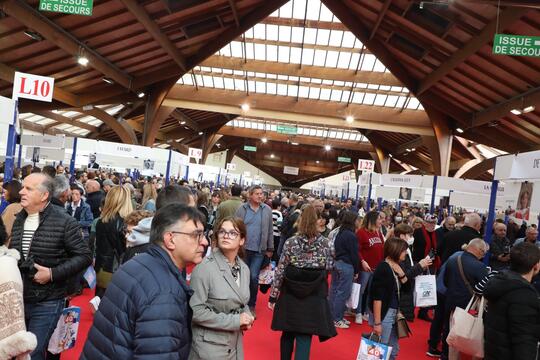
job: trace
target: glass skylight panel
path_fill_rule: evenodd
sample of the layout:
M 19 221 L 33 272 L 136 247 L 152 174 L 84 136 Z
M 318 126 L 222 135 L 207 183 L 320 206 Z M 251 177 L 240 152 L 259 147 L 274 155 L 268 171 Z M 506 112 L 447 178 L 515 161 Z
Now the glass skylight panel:
M 400 107 L 399 108 L 403 107 L 404 104 L 407 98 L 406 96 L 399 96 L 398 100 L 396 104 L 396 107 Z
M 321 2 L 320 17 L 320 21 L 326 21 L 330 22 L 334 16 L 330 10 L 323 4 Z
M 351 32 L 347 31 L 343 33 L 343 37 L 341 45 L 343 47 L 349 48 L 353 48 L 354 47 L 356 38 L 355 37 Z
M 370 93 L 366 93 L 364 98 L 363 100 L 363 104 L 369 105 L 373 105 L 376 95 L 377 94 Z
M 311 20 L 318 20 L 319 18 L 319 14 L 322 3 L 318 0 L 308 0 L 306 19 Z
M 340 68 L 344 69 L 348 69 L 351 61 L 351 58 L 352 54 L 347 52 L 340 52 L 339 55 L 337 63 L 337 67 Z
M 372 71 L 379 72 L 385 72 L 386 68 L 378 59 L 376 59 L 375 64 L 375 65 Z
M 217 77 L 215 76 L 211 78 L 213 78 L 214 86 L 215 88 L 224 89 L 224 78 L 222 77 Z M 226 79 L 229 80 L 231 79 Z
M 317 60 L 315 56 L 315 50 L 313 49 L 309 49 L 305 48 L 304 50 L 303 48 L 302 63 L 304 65 L 318 65 L 317 63 L 316 62 Z M 320 67 L 321 66 L 323 65 L 319 65 Z
M 293 2 L 291 1 L 289 1 L 283 5 L 279 10 L 279 17 L 286 18 L 292 18 L 293 16 Z
M 286 42 L 290 42 L 291 40 L 291 27 L 287 26 L 279 26 L 278 33 L 278 37 L 280 41 Z
M 305 28 L 304 31 L 305 32 L 304 37 L 304 43 L 307 44 L 316 44 L 318 30 L 313 28 Z
M 48 125 L 54 123 L 55 123 L 55 121 L 47 118 L 41 118 L 41 120 L 35 121 L 33 122 L 39 125 Z
M 376 58 L 374 55 L 370 54 L 364 54 L 363 57 L 363 61 L 360 70 L 367 71 L 372 71 L 373 67 L 374 67 Z
M 235 86 L 234 79 L 227 78 L 223 78 L 224 84 L 224 88 L 228 90 L 234 90 L 235 88 Z
M 342 91 L 340 99 L 341 102 L 346 101 L 348 101 L 351 92 L 347 90 L 343 91 Z
M 266 39 L 269 40 L 278 40 L 278 36 L 279 32 L 278 27 L 277 25 L 267 24 L 266 25 Z
M 255 53 L 254 56 L 256 60 L 265 60 L 266 52 L 265 45 L 261 44 L 254 44 L 254 48 Z
M 377 94 L 375 97 L 374 105 L 379 106 L 383 106 L 385 103 L 387 95 Z
M 265 24 L 259 23 L 252 28 L 253 29 L 253 33 L 252 37 L 254 38 L 261 39 L 266 39 L 266 29 Z
M 363 100 L 366 94 L 363 92 L 355 92 L 353 93 L 352 102 L 354 103 L 361 104 L 365 102 Z
M 266 61 L 276 61 L 278 60 L 277 49 L 278 49 L 276 45 L 266 45 L 267 54 L 266 52 L 267 57 Z
M 234 82 L 235 90 L 240 91 L 246 91 L 245 86 L 245 81 L 243 80 L 238 79 L 234 79 Z
M 265 130 L 265 124 L 259 122 L 257 125 L 257 129 L 261 130 Z
M 317 129 L 316 136 L 321 137 L 323 136 L 323 130 L 321 129 Z
M 334 68 L 337 67 L 339 53 L 335 51 L 327 51 L 326 59 L 326 63 L 325 66 Z
M 240 42 L 236 41 L 232 41 L 230 44 L 231 48 L 232 56 L 237 57 L 242 57 L 244 56 L 243 49 L 243 44 Z
M 257 81 L 256 80 L 255 87 L 255 91 L 258 93 L 266 93 L 266 91 L 265 82 Z
M 289 85 L 287 91 L 287 95 L 289 96 L 296 97 L 298 93 L 298 86 L 294 85 Z
M 418 100 L 416 98 L 412 97 L 409 98 L 409 103 L 407 104 L 407 108 L 410 109 L 417 109 L 420 104 Z
M 360 54 L 356 53 L 352 53 L 351 58 L 350 57 L 349 69 L 356 70 L 356 69 L 358 65 L 359 60 L 360 62 Z
M 341 100 L 343 91 L 339 90 L 333 90 L 332 89 L 331 96 L 330 100 L 333 101 L 340 102 Z
M 234 121 L 229 121 L 229 123 L 228 121 L 226 125 L 229 126 L 233 126 L 234 125 Z
M 278 51 L 278 62 L 287 63 L 289 62 L 290 52 L 290 47 L 283 46 L 279 46 Z
M 300 48 L 292 47 L 294 48 L 290 48 L 290 63 L 299 64 L 300 64 L 301 53 L 301 49 Z
M 391 107 L 395 107 L 399 97 L 394 95 L 388 95 L 386 103 L 386 106 Z
M 57 126 L 54 127 L 61 130 L 64 130 L 68 128 L 69 127 L 71 126 L 68 124 L 61 124 Z
M 304 29 L 300 27 L 292 27 L 291 32 L 291 39 L 290 41 L 294 43 L 302 43 L 303 35 L 304 32 L 303 31 Z
M 267 83 L 267 94 L 276 95 L 277 93 L 277 84 L 275 83 Z
M 320 94 L 320 100 L 330 100 L 330 94 L 331 90 L 330 89 L 326 89 L 322 88 Z
M 306 10 L 306 0 L 294 0 L 294 6 L 293 11 L 292 18 L 300 19 L 304 19 Z
M 312 99 L 319 99 L 321 89 L 317 87 L 310 87 L 309 98 Z
M 326 52 L 327 51 L 321 50 L 315 50 L 313 65 L 318 66 L 325 66 Z
M 246 42 L 245 47 L 246 58 L 249 59 L 253 59 L 255 58 L 254 51 L 254 45 L 256 44 Z
M 245 122 L 243 120 L 239 120 L 237 124 L 238 127 L 244 128 L 245 126 Z
M 330 35 L 330 30 L 326 29 L 318 29 L 316 41 L 316 44 L 321 45 L 329 45 Z
M 330 131 L 329 132 L 328 137 L 331 138 L 336 138 L 337 132 L 332 130 Z
M 286 96 L 287 94 L 287 85 L 281 84 L 277 84 L 277 95 L 281 95 Z
M 300 86 L 299 88 L 299 92 L 298 96 L 302 98 L 307 98 L 309 93 L 309 87 L 305 86 Z
M 70 111 L 66 112 L 63 112 L 62 115 L 66 117 L 70 117 L 70 118 L 74 116 L 79 115 L 79 112 L 75 111 Z M 121 108 L 122 106 L 123 105 L 118 106 Z

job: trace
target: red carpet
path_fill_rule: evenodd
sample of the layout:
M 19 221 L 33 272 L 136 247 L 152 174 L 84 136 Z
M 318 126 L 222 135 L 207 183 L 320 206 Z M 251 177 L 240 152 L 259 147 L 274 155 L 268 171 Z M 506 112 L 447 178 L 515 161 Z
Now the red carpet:
M 253 328 L 246 332 L 244 340 L 245 354 L 245 359 L 270 360 L 279 359 L 279 339 L 281 333 L 272 331 L 270 327 L 272 313 L 267 307 L 267 295 L 259 294 L 259 300 L 257 306 L 257 319 Z M 323 343 L 319 343 L 318 339 L 314 337 L 311 355 L 311 359 L 317 360 L 338 359 L 356 359 L 361 334 L 371 331 L 367 324 L 361 325 L 352 324 L 351 329 L 339 330 L 338 336 Z M 400 341 L 401 349 L 398 358 L 404 360 L 431 359 L 425 355 L 429 324 L 423 321 L 417 320 L 410 325 L 414 336 Z M 88 302 L 93 296 L 93 291 L 86 289 L 82 295 L 72 300 L 72 304 L 81 307 L 81 320 L 76 347 L 62 354 L 61 360 L 73 360 L 78 359 L 84 345 L 93 318 Z

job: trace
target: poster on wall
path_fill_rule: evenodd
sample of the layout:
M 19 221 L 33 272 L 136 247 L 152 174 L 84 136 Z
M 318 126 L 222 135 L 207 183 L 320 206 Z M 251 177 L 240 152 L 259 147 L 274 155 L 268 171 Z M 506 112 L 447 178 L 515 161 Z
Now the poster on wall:
M 520 219 L 529 220 L 529 213 L 531 205 L 531 201 L 533 193 L 533 183 L 529 182 L 522 182 L 516 204 L 516 218 Z
M 399 196 L 398 198 L 402 200 L 411 200 L 412 194 L 412 188 L 404 187 L 400 187 L 399 192 Z

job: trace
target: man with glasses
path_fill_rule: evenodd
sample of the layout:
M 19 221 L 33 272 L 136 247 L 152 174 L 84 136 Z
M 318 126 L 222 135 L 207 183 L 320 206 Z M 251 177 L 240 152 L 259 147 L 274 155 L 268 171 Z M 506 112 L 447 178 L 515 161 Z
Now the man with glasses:
M 191 339 L 191 312 L 189 308 L 189 300 L 193 292 L 189 287 L 183 277 L 180 270 L 189 264 L 197 264 L 202 261 L 208 242 L 204 234 L 204 217 L 196 208 L 176 203 L 167 205 L 158 210 L 152 221 L 150 236 L 151 245 L 145 254 L 141 254 L 129 261 L 117 270 L 101 302 L 82 354 L 81 359 L 129 359 L 133 358 L 148 359 L 164 358 L 173 359 L 187 359 L 190 351 Z

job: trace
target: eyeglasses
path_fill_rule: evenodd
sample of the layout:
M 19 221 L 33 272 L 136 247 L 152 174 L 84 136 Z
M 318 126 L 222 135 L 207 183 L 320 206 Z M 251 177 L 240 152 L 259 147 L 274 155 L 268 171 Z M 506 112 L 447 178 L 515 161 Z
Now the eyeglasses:
M 232 240 L 235 240 L 239 235 L 239 233 L 238 232 L 233 230 L 228 232 L 224 230 L 219 230 L 218 232 L 218 236 L 224 238 L 228 238 Z
M 205 238 L 205 236 L 204 231 L 195 231 L 191 233 L 176 231 L 170 231 L 170 233 L 176 234 L 180 234 L 189 236 L 192 240 L 196 240 L 199 244 L 201 243 L 203 238 Z

